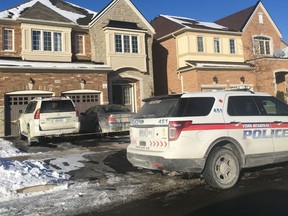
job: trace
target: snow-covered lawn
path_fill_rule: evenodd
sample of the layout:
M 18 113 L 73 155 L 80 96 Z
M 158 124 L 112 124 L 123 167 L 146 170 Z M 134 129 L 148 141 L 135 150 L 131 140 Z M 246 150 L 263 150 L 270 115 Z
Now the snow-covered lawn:
M 73 182 L 69 180 L 69 175 L 65 174 L 72 170 L 78 169 L 85 166 L 80 162 L 86 160 L 83 153 L 68 156 L 50 161 L 53 166 L 47 164 L 43 161 L 35 160 L 28 160 L 22 161 L 10 159 L 20 156 L 26 156 L 27 154 L 20 151 L 13 146 L 13 143 L 0 139 L 0 215 L 51 215 L 56 214 L 71 215 L 76 212 L 85 209 L 93 208 L 113 202 L 124 200 L 135 191 L 136 186 L 119 185 L 117 190 L 108 187 L 119 183 L 123 180 L 112 173 L 108 174 L 104 184 L 98 183 L 92 184 L 88 182 Z M 63 166 L 64 160 L 70 166 Z

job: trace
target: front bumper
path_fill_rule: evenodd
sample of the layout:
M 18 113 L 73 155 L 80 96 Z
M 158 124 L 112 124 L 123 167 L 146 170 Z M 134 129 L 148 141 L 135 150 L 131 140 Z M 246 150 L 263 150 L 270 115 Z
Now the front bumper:
M 205 164 L 205 159 L 166 159 L 162 157 L 156 156 L 145 155 L 127 152 L 127 158 L 128 160 L 133 166 L 143 168 L 155 170 L 160 170 L 175 171 L 189 173 L 201 173 L 204 168 Z

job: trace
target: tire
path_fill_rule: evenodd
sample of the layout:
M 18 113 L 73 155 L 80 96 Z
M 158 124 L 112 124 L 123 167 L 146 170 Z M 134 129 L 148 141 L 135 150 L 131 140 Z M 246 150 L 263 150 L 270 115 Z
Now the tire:
M 22 130 L 21 129 L 20 123 L 18 123 L 19 139 L 21 140 L 25 140 L 25 136 L 22 134 Z
M 102 129 L 99 123 L 97 123 L 99 122 L 95 123 L 95 132 L 100 132 L 101 134 L 102 130 Z
M 233 151 L 227 148 L 220 148 L 218 147 L 213 150 L 212 151 L 208 157 L 205 168 L 204 169 L 203 175 L 205 182 L 209 185 L 214 188 L 223 189 L 227 189 L 233 187 L 237 182 L 239 178 L 240 172 L 240 167 L 239 162 Z

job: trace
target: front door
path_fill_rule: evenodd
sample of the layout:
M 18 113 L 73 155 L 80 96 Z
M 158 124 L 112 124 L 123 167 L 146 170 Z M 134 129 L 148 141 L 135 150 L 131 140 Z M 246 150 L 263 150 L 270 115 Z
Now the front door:
M 134 84 L 129 84 L 125 83 L 127 84 L 119 84 L 113 85 L 113 103 L 115 104 L 119 104 L 124 105 L 132 111 L 135 112 L 136 110 L 135 99 L 135 95 L 134 93 L 135 89 Z

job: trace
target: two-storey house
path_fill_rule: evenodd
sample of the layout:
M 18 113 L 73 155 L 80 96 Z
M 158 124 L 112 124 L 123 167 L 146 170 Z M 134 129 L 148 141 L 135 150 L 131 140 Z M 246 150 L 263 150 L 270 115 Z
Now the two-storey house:
M 288 67 L 287 60 L 283 58 L 283 49 L 285 45 L 282 40 L 281 33 L 261 2 L 259 2 L 254 6 L 222 19 L 213 23 L 203 22 L 189 18 L 163 15 L 156 17 L 151 23 L 156 31 L 155 43 L 153 51 L 154 60 L 155 94 L 162 94 L 176 92 L 199 91 L 210 91 L 235 88 L 249 88 L 255 91 L 264 91 L 276 95 L 277 91 L 285 91 L 286 82 L 285 79 Z
M 152 54 L 152 41 L 154 30 L 130 0 L 114 0 L 98 13 L 61 0 L 30 0 L 1 12 L 0 13 L 0 135 L 14 135 L 18 133 L 17 122 L 20 110 L 24 110 L 26 105 L 32 98 L 40 96 L 68 96 L 72 98 L 79 112 L 85 111 L 89 107 L 96 104 L 115 103 L 125 104 L 135 112 L 141 105 L 141 98 L 150 96 L 153 91 Z

